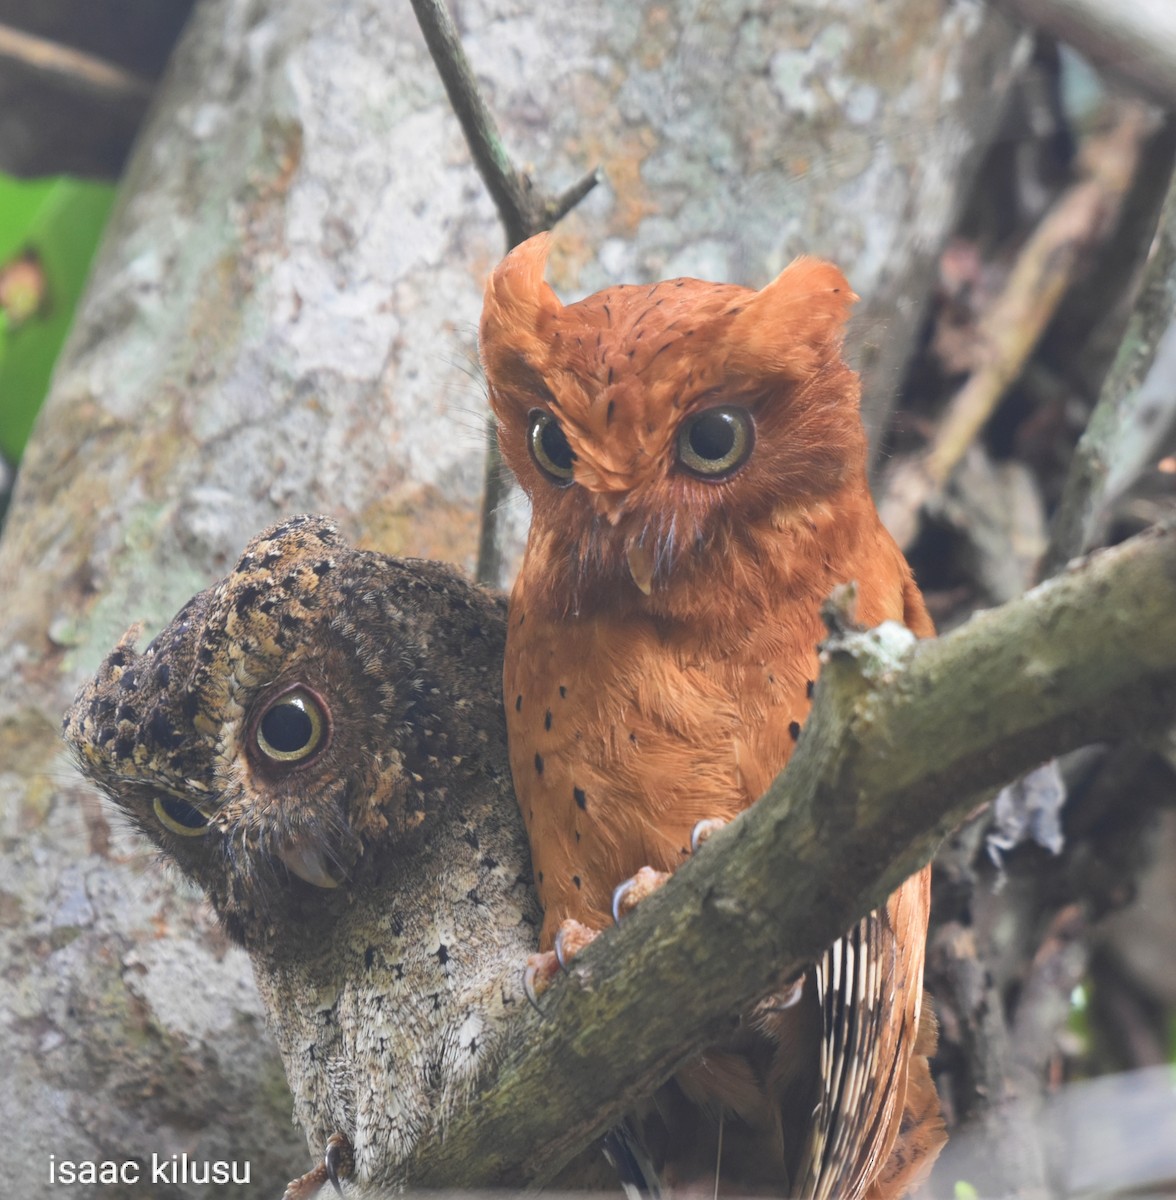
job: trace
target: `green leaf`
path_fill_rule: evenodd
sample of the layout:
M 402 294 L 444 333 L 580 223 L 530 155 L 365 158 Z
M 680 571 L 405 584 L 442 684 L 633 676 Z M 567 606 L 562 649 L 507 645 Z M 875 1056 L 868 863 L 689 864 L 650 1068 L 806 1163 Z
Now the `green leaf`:
M 0 175 L 0 263 L 6 262 L 20 253 L 26 243 L 27 235 L 37 213 L 58 182 L 56 178 L 33 180 L 19 180 Z
M 0 323 L 0 451 L 12 462 L 18 461 L 49 385 L 52 370 L 67 333 L 99 239 L 113 203 L 113 186 L 66 178 L 25 182 L 0 177 L 0 269 L 25 257 L 36 263 L 45 276 L 45 294 L 37 310 L 19 321 L 10 312 Z

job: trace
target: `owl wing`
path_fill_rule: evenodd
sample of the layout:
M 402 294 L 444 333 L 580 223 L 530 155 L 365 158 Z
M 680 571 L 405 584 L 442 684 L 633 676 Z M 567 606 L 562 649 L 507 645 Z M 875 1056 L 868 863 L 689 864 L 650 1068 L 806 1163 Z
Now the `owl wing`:
M 822 1017 L 818 1096 L 796 1195 L 821 1200 L 862 1197 L 887 1160 L 898 1132 L 906 1096 L 909 1064 L 918 1032 L 922 994 L 923 947 L 929 901 L 929 874 L 926 870 L 910 879 L 890 897 L 885 908 L 872 912 L 829 948 L 813 970 Z
M 930 904 L 930 867 L 911 877 L 889 897 L 886 906 L 871 913 L 827 950 L 813 969 L 822 1022 L 818 1093 L 811 1127 L 799 1170 L 797 1195 L 814 1200 L 859 1199 L 878 1177 L 892 1150 L 902 1121 L 910 1064 L 920 1029 L 924 956 Z M 935 635 L 922 597 L 898 551 L 887 535 L 876 560 L 901 581 L 902 621 L 919 637 Z

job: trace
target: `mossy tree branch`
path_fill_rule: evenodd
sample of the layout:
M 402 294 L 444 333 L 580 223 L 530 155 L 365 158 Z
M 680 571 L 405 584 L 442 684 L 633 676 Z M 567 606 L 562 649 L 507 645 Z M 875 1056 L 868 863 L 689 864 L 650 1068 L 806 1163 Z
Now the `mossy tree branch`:
M 734 1012 L 807 962 L 930 858 L 942 835 L 971 811 L 977 792 L 1014 777 L 1036 763 L 1084 743 L 1163 728 L 1176 700 L 1176 533 L 1160 529 L 1101 553 L 1006 606 L 979 616 L 941 640 L 918 642 L 898 626 L 834 635 L 827 643 L 813 711 L 789 767 L 759 803 L 715 837 L 630 919 L 586 950 L 544 998 L 543 1011 L 520 1013 L 512 1053 L 461 1116 L 420 1148 L 406 1175 L 415 1184 L 473 1186 L 542 1182 L 701 1047 L 720 1035 Z

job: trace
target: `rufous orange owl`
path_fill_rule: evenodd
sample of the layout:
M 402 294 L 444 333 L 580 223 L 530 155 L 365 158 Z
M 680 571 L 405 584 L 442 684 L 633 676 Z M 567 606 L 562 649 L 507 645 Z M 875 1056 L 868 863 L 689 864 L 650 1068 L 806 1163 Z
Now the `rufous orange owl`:
M 733 818 L 760 796 L 789 759 L 809 713 L 823 631 L 819 608 L 836 586 L 854 580 L 861 624 L 901 621 L 922 637 L 934 630 L 907 563 L 880 521 L 868 489 L 858 378 L 840 356 L 846 318 L 856 298 L 836 266 L 799 258 L 762 290 L 685 279 L 611 288 L 565 307 L 543 279 L 550 237 L 541 234 L 518 247 L 497 268 L 488 284 L 480 333 L 482 356 L 504 457 L 532 502 L 526 554 L 511 597 L 504 680 L 512 769 L 545 913 L 540 948 L 549 952 L 562 929 L 573 949 L 612 920 L 613 889 L 643 868 L 670 873 L 689 856 L 695 826 Z M 926 1056 L 934 1025 L 921 1005 L 930 872 L 924 869 L 836 945 L 790 992 L 747 1013 L 738 1035 L 677 1076 L 675 1100 L 662 1099 L 658 1151 L 668 1175 L 685 1187 L 714 1175 L 721 1137 L 720 1178 L 738 1187 L 794 1196 L 897 1198 L 925 1175 L 944 1138 Z

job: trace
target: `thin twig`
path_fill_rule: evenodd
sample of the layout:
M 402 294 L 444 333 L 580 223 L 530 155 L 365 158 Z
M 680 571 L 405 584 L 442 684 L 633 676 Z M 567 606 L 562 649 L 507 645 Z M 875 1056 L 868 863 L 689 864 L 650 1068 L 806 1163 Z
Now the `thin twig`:
M 500 587 L 505 582 L 501 578 L 502 560 L 500 509 L 509 495 L 511 486 L 508 471 L 502 458 L 498 440 L 497 423 L 492 414 L 488 417 L 485 429 L 485 458 L 476 570 L 475 574 L 478 582 L 491 587 Z
M 594 188 L 601 178 L 596 167 L 555 197 L 540 189 L 526 172 L 518 170 L 511 160 L 493 116 L 480 91 L 457 30 L 443 0 L 411 0 L 428 47 L 464 133 L 477 168 L 495 204 L 505 230 L 507 251 L 537 233 L 550 229 Z M 488 439 L 476 576 L 479 582 L 495 585 L 500 583 L 501 543 L 498 514 L 510 485 L 500 457 L 492 418 Z
M 1010 1073 L 1021 1096 L 1031 1094 L 1047 1076 L 1050 1062 L 1057 1054 L 1058 1035 L 1070 1014 L 1072 993 L 1086 974 L 1089 952 L 1086 940 L 1088 922 L 1082 904 L 1074 902 L 1066 905 L 1053 914 L 1021 987 L 1012 1032 L 1013 1054 Z
M 1124 488 L 1123 478 L 1141 469 L 1176 414 L 1176 363 L 1156 362 L 1162 345 L 1169 347 L 1164 359 L 1176 356 L 1176 178 L 1172 179 L 1163 208 L 1152 251 L 1125 335 L 1086 429 L 1074 453 L 1041 568 L 1045 577 L 1054 574 L 1070 559 L 1089 549 L 1100 538 L 1110 503 Z M 1165 370 L 1169 381 L 1164 387 L 1147 387 L 1153 368 Z M 1117 487 L 1111 478 L 1119 475 Z
M 929 951 L 935 964 L 936 1008 L 958 1042 L 962 1060 L 957 1067 L 961 1077 L 952 1079 L 953 1099 L 962 1106 L 956 1112 L 957 1128 L 978 1130 L 983 1146 L 1001 1148 L 991 1162 L 965 1176 L 971 1184 L 981 1186 L 983 1195 L 1039 1195 L 1045 1178 L 1045 1163 L 1036 1126 L 1020 1120 L 1007 1084 L 1015 1069 L 1002 992 L 990 967 L 995 952 L 989 941 L 970 926 L 953 920 L 941 928 Z M 932 1181 L 951 1189 L 953 1171 Z
M 1135 172 L 1141 144 L 1148 131 L 1149 115 L 1142 105 L 1127 103 L 1123 117 L 1108 134 L 1092 139 L 1087 151 L 1088 175 L 1065 191 L 1026 242 L 1004 288 L 981 321 L 982 361 L 947 407 L 926 453 L 895 468 L 879 508 L 885 523 L 904 550 L 912 544 L 918 530 L 920 509 L 941 490 L 1021 371 L 1068 289 L 1084 268 L 1090 248 L 1113 225 Z
M 518 170 L 510 159 L 495 120 L 481 94 L 454 23 L 443 0 L 412 0 L 413 8 L 476 165 L 497 208 L 505 230 L 508 250 L 535 234 L 547 230 L 584 198 L 600 180 L 595 168 L 558 196 L 548 196 L 525 172 Z
M 19 63 L 56 78 L 74 90 L 118 101 L 130 101 L 145 104 L 155 89 L 152 82 L 105 60 L 50 40 L 33 35 L 5 24 L 0 24 L 0 59 Z

